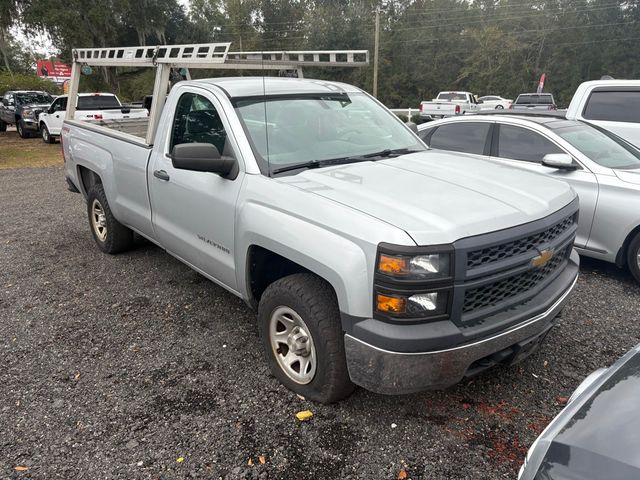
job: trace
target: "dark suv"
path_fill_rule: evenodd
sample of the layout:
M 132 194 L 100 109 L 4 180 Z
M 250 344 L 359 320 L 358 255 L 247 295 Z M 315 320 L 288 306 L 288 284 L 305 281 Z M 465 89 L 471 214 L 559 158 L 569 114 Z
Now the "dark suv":
M 53 97 L 44 91 L 8 91 L 4 94 L 0 108 L 0 132 L 6 131 L 7 125 L 15 125 L 19 135 L 23 138 L 29 137 L 34 133 L 38 133 L 38 116 L 42 111 L 46 110 L 53 101 Z

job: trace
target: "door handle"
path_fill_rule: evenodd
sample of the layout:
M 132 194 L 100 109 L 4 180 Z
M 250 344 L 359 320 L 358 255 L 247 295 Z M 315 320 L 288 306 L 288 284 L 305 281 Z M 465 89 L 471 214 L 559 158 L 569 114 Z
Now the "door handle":
M 169 176 L 165 170 L 156 170 L 152 173 L 155 177 L 164 181 L 168 181 L 170 178 Z

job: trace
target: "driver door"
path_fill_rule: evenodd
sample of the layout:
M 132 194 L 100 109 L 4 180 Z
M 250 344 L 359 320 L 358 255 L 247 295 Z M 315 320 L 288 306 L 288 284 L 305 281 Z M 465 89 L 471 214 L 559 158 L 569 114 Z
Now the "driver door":
M 63 97 L 55 100 L 47 113 L 47 123 L 50 135 L 59 136 L 61 131 L 62 126 L 66 113 L 67 97 Z
M 187 143 L 209 143 L 214 145 L 222 155 L 238 158 L 238 149 L 233 139 L 227 135 L 229 125 L 219 102 L 209 91 L 200 93 L 184 92 L 178 100 L 172 123 L 169 142 L 152 157 L 148 178 L 154 230 L 161 245 L 169 252 L 216 281 L 233 290 L 237 290 L 237 285 L 234 258 L 235 224 L 236 203 L 244 175 L 242 167 L 234 179 L 222 177 L 216 173 L 195 171 L 174 168 L 169 154 L 175 145 Z

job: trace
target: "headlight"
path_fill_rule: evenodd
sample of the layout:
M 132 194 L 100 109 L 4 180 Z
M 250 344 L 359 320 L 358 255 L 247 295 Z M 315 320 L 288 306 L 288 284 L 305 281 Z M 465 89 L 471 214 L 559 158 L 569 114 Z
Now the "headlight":
M 376 291 L 376 310 L 381 313 L 391 317 L 417 319 L 440 316 L 447 313 L 449 301 L 449 290 L 440 290 L 431 292 L 402 294 L 380 291 Z
M 451 253 L 430 253 L 410 256 L 404 255 L 395 255 L 384 253 L 380 253 L 378 259 L 377 269 L 379 273 L 400 279 L 428 279 L 451 276 Z
M 29 109 L 24 109 L 22 112 L 22 116 L 28 118 L 34 118 L 34 114 L 33 110 Z

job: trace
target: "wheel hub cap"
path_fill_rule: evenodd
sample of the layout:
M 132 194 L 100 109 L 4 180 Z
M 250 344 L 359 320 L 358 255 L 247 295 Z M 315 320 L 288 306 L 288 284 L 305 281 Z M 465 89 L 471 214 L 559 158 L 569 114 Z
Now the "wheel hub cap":
M 100 241 L 104 242 L 107 236 L 107 223 L 105 213 L 100 203 L 97 199 L 93 201 L 92 208 L 91 217 L 91 221 L 94 231 L 96 235 Z
M 289 307 L 282 306 L 275 309 L 271 315 L 269 323 L 269 340 L 273 354 L 280 368 L 289 378 L 299 384 L 308 384 L 313 380 L 317 367 L 316 351 L 312 337 L 306 324 L 299 314 Z

